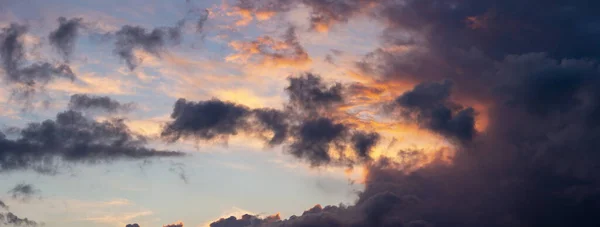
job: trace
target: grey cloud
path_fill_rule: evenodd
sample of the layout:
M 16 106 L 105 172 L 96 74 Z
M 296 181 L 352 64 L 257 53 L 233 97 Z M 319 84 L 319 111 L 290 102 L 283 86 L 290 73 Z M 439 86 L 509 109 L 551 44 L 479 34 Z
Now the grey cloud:
M 349 125 L 339 122 L 332 114 L 335 110 L 335 105 L 342 104 L 343 100 L 343 87 L 340 83 L 330 86 L 323 82 L 319 76 L 308 73 L 302 76 L 289 78 L 289 85 L 285 90 L 290 95 L 290 99 L 283 110 L 265 108 L 253 109 L 237 104 L 214 99 L 206 101 L 192 102 L 182 99 L 178 100 L 175 104 L 171 115 L 172 121 L 167 123 L 162 132 L 162 137 L 173 142 L 183 137 L 202 140 L 225 139 L 230 136 L 243 133 L 264 139 L 271 146 L 283 144 L 290 154 L 315 166 L 331 164 L 336 165 L 350 165 L 370 161 L 369 153 L 379 139 L 379 135 L 375 133 L 369 133 L 354 129 Z M 344 150 L 349 147 L 353 148 L 359 158 L 345 157 Z M 333 159 L 334 152 L 339 153 Z
M 207 101 L 195 102 L 189 102 L 184 99 L 179 99 L 175 104 L 171 116 L 174 120 L 166 125 L 161 136 L 170 138 L 170 140 L 175 141 L 182 137 L 194 137 L 204 139 L 212 139 L 224 136 L 236 135 L 242 129 L 246 127 L 246 117 L 250 114 L 250 110 L 246 107 L 229 102 L 225 102 L 215 99 Z
M 11 198 L 21 200 L 25 201 L 28 200 L 35 195 L 40 193 L 40 190 L 36 189 L 33 185 L 29 184 L 19 183 L 21 184 L 18 184 L 9 191 L 8 192 L 13 197 Z
M 63 64 L 55 65 L 45 62 L 36 62 L 26 66 L 25 49 L 23 38 L 28 29 L 27 26 L 12 23 L 7 27 L 2 29 L 0 33 L 0 57 L 2 61 L 2 65 L 5 75 L 5 82 L 14 85 L 18 85 L 22 86 L 19 91 L 21 95 L 28 97 L 38 88 L 45 85 L 50 81 L 57 78 L 66 78 L 74 81 L 75 76 L 70 67 Z
M 0 199 L 0 208 L 5 209 L 3 210 L 8 210 L 9 209 L 8 205 L 7 205 L 2 201 Z
M 326 85 L 319 76 L 309 73 L 307 73 L 299 77 L 293 77 L 289 78 L 289 86 L 284 89 L 288 94 L 290 99 L 289 106 L 300 111 L 304 111 L 310 114 L 316 114 L 332 107 L 337 104 L 341 104 L 343 100 L 342 92 L 343 88 L 341 84 L 337 83 L 331 86 Z
M 329 152 L 336 147 L 343 147 L 344 139 L 348 130 L 346 125 L 334 122 L 332 119 L 324 118 L 317 118 L 319 119 L 305 121 L 297 128 L 297 138 L 295 142 L 291 144 L 289 150 L 291 154 L 299 158 L 305 159 L 309 161 L 311 165 L 316 166 L 326 164 L 332 161 L 332 159 Z
M 59 27 L 51 32 L 48 37 L 50 42 L 63 57 L 65 61 L 69 61 L 70 58 L 75 48 L 76 41 L 79 35 L 79 30 L 84 27 L 82 18 L 74 18 L 68 19 L 64 17 L 59 17 L 58 19 Z
M 30 220 L 26 218 L 20 218 L 12 213 L 10 212 L 6 212 L 8 213 L 0 213 L 0 224 L 6 225 L 9 226 L 16 226 L 33 227 L 38 226 L 38 223 L 34 221 Z
M 424 127 L 440 134 L 463 141 L 471 141 L 476 133 L 475 126 L 475 111 L 471 108 L 465 108 L 449 100 L 452 84 L 449 80 L 441 83 L 422 83 L 416 86 L 411 90 L 404 93 L 395 100 L 398 105 L 408 110 L 408 118 L 412 114 L 416 114 L 417 121 Z
M 120 30 L 115 33 L 116 38 L 114 52 L 116 54 L 125 61 L 130 70 L 134 70 L 141 62 L 134 54 L 134 50 L 139 49 L 147 52 L 159 58 L 168 45 L 175 45 L 180 43 L 182 34 L 181 30 L 184 23 L 181 21 L 176 26 L 170 27 L 164 27 L 156 28 L 148 32 L 144 27 L 125 25 Z
M 182 152 L 160 151 L 144 147 L 147 139 L 130 131 L 122 119 L 112 119 L 101 122 L 85 118 L 81 113 L 72 110 L 58 113 L 55 120 L 48 120 L 38 123 L 31 123 L 20 131 L 20 135 L 14 139 L 7 138 L 4 134 L 0 132 L 0 172 L 22 170 L 34 170 L 41 173 L 51 173 L 56 171 L 60 164 L 109 162 L 115 160 L 141 159 L 155 157 L 173 157 L 184 156 Z
M 96 96 L 84 94 L 75 94 L 71 96 L 70 101 L 68 105 L 69 109 L 78 111 L 89 110 L 99 110 L 109 112 L 107 113 L 126 112 L 130 111 L 135 107 L 134 103 L 121 103 L 106 96 Z

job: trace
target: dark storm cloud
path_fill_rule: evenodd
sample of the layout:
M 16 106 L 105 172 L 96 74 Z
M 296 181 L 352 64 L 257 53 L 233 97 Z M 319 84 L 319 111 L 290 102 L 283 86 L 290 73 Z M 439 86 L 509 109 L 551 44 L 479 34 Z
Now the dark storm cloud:
M 48 37 L 50 42 L 63 57 L 65 61 L 68 61 L 74 50 L 75 46 L 76 40 L 79 34 L 79 30 L 83 27 L 82 18 L 75 18 L 67 19 L 64 17 L 58 17 L 59 27 L 55 30 L 50 33 Z
M 241 133 L 262 138 L 271 146 L 283 144 L 290 154 L 315 166 L 331 164 L 336 165 L 352 165 L 370 160 L 369 153 L 379 139 L 379 134 L 363 132 L 343 123 L 332 114 L 336 111 L 335 106 L 343 102 L 343 87 L 339 82 L 331 86 L 323 82 L 319 76 L 308 73 L 301 76 L 288 78 L 290 84 L 285 90 L 290 96 L 289 102 L 283 110 L 265 108 L 251 109 L 245 106 L 215 99 L 206 101 L 192 102 L 181 99 L 176 102 L 171 116 L 172 120 L 163 128 L 162 137 L 174 142 L 183 137 L 203 140 L 222 139 Z M 359 159 L 349 157 L 343 152 L 347 149 L 354 149 Z M 336 152 L 335 158 L 331 156 Z
M 25 201 L 28 200 L 32 197 L 41 192 L 39 191 L 41 190 L 36 189 L 33 185 L 20 183 L 21 184 L 18 184 L 9 191 L 8 192 L 13 197 L 11 198 L 21 200 Z
M 134 70 L 141 62 L 134 54 L 134 50 L 139 49 L 160 58 L 166 47 L 170 45 L 176 45 L 180 43 L 182 34 L 182 28 L 184 24 L 183 20 L 173 27 L 165 27 L 155 28 L 149 32 L 145 27 L 125 25 L 120 30 L 115 33 L 116 38 L 114 52 L 116 54 L 125 61 L 130 70 Z
M 459 144 L 451 165 L 445 164 L 442 157 L 427 165 L 414 169 L 424 152 L 401 152 L 400 157 L 410 156 L 409 161 L 379 160 L 369 166 L 365 187 L 354 206 L 312 212 L 265 226 L 497 226 L 597 226 L 599 222 L 594 211 L 600 209 L 600 156 L 596 148 L 600 146 L 600 79 L 599 61 L 600 57 L 600 16 L 595 12 L 600 3 L 585 0 L 567 1 L 414 0 L 400 1 L 360 1 L 377 3 L 367 9 L 339 11 L 368 14 L 384 24 L 383 46 L 366 57 L 358 66 L 381 81 L 405 82 L 420 84 L 398 98 L 394 104 L 411 111 L 422 126 L 442 135 L 471 141 Z M 256 11 L 286 12 L 302 1 L 240 1 L 242 7 Z M 466 100 L 486 106 L 488 125 L 484 132 L 473 134 L 474 110 L 460 104 Z M 406 47 L 406 51 L 389 51 L 389 45 Z M 346 0 L 321 5 L 345 5 L 355 1 Z M 452 80 L 452 86 L 434 81 Z
M 475 127 L 475 111 L 471 108 L 464 108 L 459 105 L 454 103 L 449 100 L 452 84 L 449 80 L 441 83 L 423 83 L 416 86 L 411 90 L 404 93 L 395 100 L 398 105 L 408 110 L 408 114 L 416 114 L 417 121 L 426 128 L 451 138 L 455 138 L 461 141 L 471 141 L 476 132 Z
M 14 139 L 7 138 L 4 134 L 0 132 L 0 171 L 33 170 L 43 173 L 53 173 L 59 164 L 109 162 L 114 160 L 141 159 L 155 157 L 168 157 L 183 156 L 181 152 L 159 151 L 144 147 L 147 138 L 131 132 L 122 119 L 113 119 L 101 122 L 85 118 L 81 113 L 71 110 L 58 113 L 55 120 L 47 120 L 40 123 L 31 123 L 21 130 L 20 135 Z
M 96 96 L 84 94 L 75 94 L 71 96 L 70 101 L 68 105 L 69 109 L 74 110 L 80 111 L 87 110 L 98 110 L 105 111 L 109 113 L 122 112 L 128 112 L 134 108 L 134 103 L 121 103 L 106 96 Z
M 65 78 L 74 80 L 75 76 L 70 67 L 63 64 L 55 65 L 45 62 L 38 62 L 26 65 L 24 37 L 28 30 L 27 26 L 12 23 L 0 31 L 0 57 L 2 61 L 2 66 L 5 76 L 4 81 L 12 85 L 20 85 L 24 87 L 22 92 L 27 95 L 34 91 L 37 87 L 45 85 L 50 81 L 56 78 Z

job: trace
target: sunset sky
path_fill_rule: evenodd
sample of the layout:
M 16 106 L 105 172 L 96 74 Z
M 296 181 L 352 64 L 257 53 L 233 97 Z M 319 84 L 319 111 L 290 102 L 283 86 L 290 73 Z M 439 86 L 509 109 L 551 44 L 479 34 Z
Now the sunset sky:
M 353 227 L 396 226 L 420 227 L 429 226 L 593 226 L 600 222 L 591 212 L 600 208 L 600 141 L 600 15 L 596 1 L 488 0 L 168 0 L 0 0 L 0 131 L 0 226 L 97 227 L 196 226 L 200 227 L 317 226 Z

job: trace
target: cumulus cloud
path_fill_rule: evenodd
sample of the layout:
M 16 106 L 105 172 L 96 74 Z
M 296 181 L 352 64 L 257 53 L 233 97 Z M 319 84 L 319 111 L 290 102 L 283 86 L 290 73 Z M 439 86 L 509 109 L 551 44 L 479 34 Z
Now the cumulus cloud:
M 41 173 L 55 173 L 60 164 L 109 162 L 115 160 L 141 159 L 155 157 L 173 157 L 182 156 L 184 153 L 169 151 L 161 151 L 144 147 L 148 139 L 132 132 L 125 124 L 123 119 L 110 119 L 101 122 L 86 118 L 79 112 L 69 110 L 57 114 L 55 119 L 46 120 L 39 123 L 31 123 L 21 130 L 19 136 L 14 139 L 7 138 L 6 134 L 0 133 L 0 172 L 23 170 L 34 170 Z
M 245 224 L 249 226 L 545 226 L 558 225 L 595 226 L 598 222 L 593 210 L 600 208 L 600 177 L 598 173 L 599 120 L 600 50 L 598 45 L 600 17 L 590 9 L 599 6 L 588 1 L 561 1 L 550 4 L 546 1 L 457 1 L 431 0 L 385 1 L 365 1 L 341 0 L 320 4 L 321 9 L 309 8 L 313 11 L 332 10 L 332 5 L 343 6 L 358 2 L 367 3 L 359 10 L 340 11 L 348 18 L 364 12 L 387 27 L 382 35 L 382 47 L 374 51 L 358 64 L 359 68 L 382 83 L 409 83 L 417 85 L 397 97 L 392 103 L 423 127 L 447 138 L 470 142 L 457 144 L 451 164 L 443 161 L 445 157 L 441 155 L 427 165 L 414 167 L 415 161 L 422 158 L 423 152 L 401 151 L 397 160 L 383 158 L 369 163 L 364 190 L 354 205 L 345 207 L 314 208 L 304 214 L 269 224 Z M 310 5 L 310 1 L 258 1 L 240 1 L 240 6 L 253 11 L 287 12 L 298 4 Z M 475 133 L 475 109 L 467 107 L 475 103 L 486 107 L 489 124 L 485 131 Z M 390 46 L 408 47 L 403 51 L 391 51 Z
M 71 96 L 71 97 L 68 105 L 69 109 L 78 111 L 91 110 L 98 110 L 108 112 L 108 113 L 125 112 L 131 111 L 135 107 L 134 103 L 121 103 L 106 96 L 98 96 L 83 94 L 75 94 Z
M 175 104 L 171 116 L 174 120 L 166 126 L 162 134 L 163 136 L 168 137 L 175 141 L 182 137 L 194 137 L 202 139 L 211 139 L 224 136 L 236 135 L 240 129 L 245 127 L 246 123 L 246 117 L 249 115 L 250 111 L 247 107 L 229 102 L 225 102 L 215 99 L 207 101 L 195 102 L 189 102 L 184 99 L 179 99 Z
M 68 61 L 72 54 L 74 50 L 76 41 L 79 35 L 79 30 L 84 27 L 82 18 L 74 18 L 68 19 L 64 17 L 59 17 L 58 19 L 59 27 L 51 32 L 48 37 L 51 45 L 62 55 L 65 61 Z
M 162 137 L 174 142 L 182 138 L 198 139 L 202 141 L 227 138 L 242 133 L 263 139 L 271 146 L 283 144 L 290 154 L 315 166 L 331 164 L 336 165 L 352 165 L 370 160 L 369 154 L 380 137 L 376 132 L 366 132 L 353 128 L 333 113 L 337 111 L 335 107 L 343 102 L 343 87 L 339 82 L 328 86 L 319 76 L 309 73 L 289 78 L 289 86 L 284 89 L 291 97 L 283 110 L 263 108 L 253 109 L 246 106 L 214 99 L 206 101 L 194 102 L 181 99 L 176 102 L 171 116 L 173 120 L 167 123 L 162 132 Z M 346 155 L 347 150 L 352 150 L 356 154 Z

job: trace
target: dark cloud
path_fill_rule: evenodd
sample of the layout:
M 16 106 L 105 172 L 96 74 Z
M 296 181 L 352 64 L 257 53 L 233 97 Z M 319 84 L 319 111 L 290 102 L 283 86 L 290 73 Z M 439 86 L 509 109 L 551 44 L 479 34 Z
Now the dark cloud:
M 187 4 L 189 8 L 186 17 L 192 16 L 194 17 L 198 17 L 196 18 L 195 27 L 197 32 L 200 33 L 204 31 L 205 24 L 208 19 L 210 15 L 210 11 L 207 9 L 203 9 L 196 6 L 190 1 L 186 0 L 186 4 Z
M 373 17 L 385 26 L 381 46 L 357 65 L 369 75 L 375 75 L 378 82 L 419 84 L 395 100 L 394 104 L 407 111 L 407 116 L 417 121 L 421 126 L 448 138 L 471 142 L 457 144 L 451 164 L 445 163 L 443 155 L 435 156 L 435 160 L 425 165 L 421 162 L 430 151 L 404 151 L 399 153 L 399 160 L 380 159 L 370 163 L 364 189 L 353 206 L 311 211 L 273 224 L 256 226 L 502 226 L 597 226 L 599 222 L 594 212 L 600 208 L 599 142 L 600 128 L 599 59 L 600 17 L 595 11 L 600 3 L 582 0 L 561 1 L 421 0 L 393 1 L 313 1 L 240 1 L 239 7 L 256 12 L 286 12 L 300 4 L 307 5 L 313 14 L 310 19 L 313 24 L 323 21 L 343 22 L 360 13 Z M 488 114 L 485 118 L 488 124 L 484 131 L 475 133 L 475 110 L 467 107 L 474 103 L 484 106 Z M 365 5 L 358 10 L 352 3 Z M 327 12 L 340 12 L 329 17 Z
M 286 113 L 275 109 L 270 109 L 264 108 L 262 109 L 255 109 L 254 113 L 258 123 L 262 127 L 258 127 L 273 132 L 273 137 L 267 142 L 271 145 L 277 145 L 283 143 L 288 138 L 289 122 L 287 118 L 288 116 Z
M 79 34 L 79 30 L 84 26 L 82 18 L 75 18 L 67 19 L 64 17 L 58 17 L 59 27 L 55 30 L 50 33 L 48 37 L 50 42 L 63 57 L 65 61 L 68 61 L 74 50 L 77 38 Z
M 328 54 L 327 54 L 324 59 L 325 62 L 333 65 L 336 65 L 335 61 L 332 55 Z
M 132 224 L 127 224 L 126 227 L 140 227 L 140 225 L 136 223 Z
M 475 111 L 471 108 L 464 108 L 457 104 L 449 100 L 452 84 L 449 80 L 441 83 L 422 83 L 414 87 L 414 89 L 404 93 L 395 100 L 396 104 L 406 109 L 409 115 L 416 114 L 417 121 L 426 128 L 451 138 L 455 138 L 461 141 L 470 141 L 476 133 L 475 126 Z
M 258 225 L 274 223 L 280 220 L 280 216 L 278 214 L 276 215 L 268 216 L 264 218 L 257 216 L 246 214 L 239 219 L 233 216 L 226 218 L 222 218 L 210 224 L 210 227 L 237 227 L 256 226 Z
M 7 205 L 2 201 L 0 199 L 0 208 L 5 209 L 3 210 L 8 210 L 9 209 L 8 205 Z
M 162 226 L 164 227 L 184 227 L 184 224 L 180 222 L 181 223 L 170 224 Z
M 155 28 L 149 32 L 145 27 L 125 25 L 118 31 L 115 34 L 116 39 L 114 53 L 125 60 L 130 70 L 133 70 L 141 63 L 142 59 L 140 59 L 134 55 L 134 50 L 142 50 L 159 58 L 168 45 L 175 45 L 180 43 L 182 34 L 182 29 L 184 22 L 182 19 L 176 26 Z
M 30 220 L 26 218 L 20 218 L 9 211 L 8 213 L 0 213 L 0 224 L 2 224 L 8 226 L 16 226 L 33 227 L 38 226 L 38 223 L 34 221 Z
M 250 112 L 249 108 L 229 102 L 225 102 L 215 99 L 207 101 L 195 102 L 188 101 L 184 99 L 179 99 L 175 104 L 171 117 L 173 121 L 167 124 L 162 132 L 162 136 L 168 138 L 173 141 L 177 140 L 181 137 L 190 137 L 208 140 L 221 137 L 226 137 L 231 135 L 235 135 L 244 128 L 247 127 L 246 119 Z
M 375 147 L 381 138 L 381 136 L 377 133 L 373 132 L 369 133 L 362 132 L 358 132 L 353 135 L 351 140 L 352 142 L 353 147 L 357 154 L 360 158 L 369 158 L 370 156 L 369 152 Z
M 12 197 L 13 199 L 17 199 L 25 201 L 28 200 L 35 195 L 40 193 L 40 190 L 36 189 L 33 185 L 29 184 L 19 183 L 21 184 L 18 184 L 8 192 Z
M 45 85 L 50 81 L 56 78 L 66 78 L 74 81 L 75 76 L 71 69 L 67 64 L 55 65 L 45 62 L 38 62 L 26 65 L 24 37 L 28 30 L 27 26 L 12 23 L 7 27 L 3 28 L 0 34 L 0 57 L 2 61 L 2 66 L 5 76 L 4 81 L 12 85 L 18 85 L 21 93 L 20 94 L 27 97 L 38 88 Z
M 380 136 L 376 133 L 368 133 L 354 129 L 342 122 L 335 116 L 336 106 L 343 103 L 344 87 L 339 83 L 330 86 L 324 83 L 319 76 L 308 73 L 301 76 L 288 78 L 290 84 L 285 90 L 291 97 L 283 110 L 266 108 L 252 109 L 245 106 L 215 99 L 207 101 L 191 102 L 181 99 L 176 102 L 171 116 L 173 120 L 165 126 L 162 133 L 162 137 L 174 142 L 182 137 L 204 140 L 223 139 L 241 133 L 262 138 L 271 146 L 283 144 L 288 152 L 294 156 L 315 166 L 331 164 L 336 165 L 350 165 L 370 161 L 369 153 L 377 142 Z M 355 149 L 356 157 L 345 154 L 346 149 Z
M 121 103 L 106 96 L 96 96 L 84 94 L 75 94 L 71 96 L 70 101 L 68 105 L 69 109 L 78 111 L 89 110 L 99 110 L 104 111 L 110 113 L 122 112 L 126 112 L 131 111 L 134 107 L 134 103 Z
M 307 73 L 297 77 L 289 77 L 289 86 L 284 89 L 289 94 L 289 106 L 294 109 L 305 112 L 312 115 L 320 113 L 328 109 L 333 109 L 336 104 L 341 104 L 343 101 L 343 96 L 342 94 L 343 86 L 339 83 L 329 86 L 324 83 L 320 77 L 311 73 Z
M 319 119 L 305 121 L 297 128 L 297 138 L 290 146 L 289 152 L 296 157 L 304 159 L 309 161 L 312 166 L 317 166 L 331 162 L 332 160 L 330 152 L 332 147 L 337 147 L 339 151 L 342 150 L 344 145 L 344 139 L 348 130 L 346 125 L 334 122 L 332 119 L 324 118 L 317 118 Z
M 31 123 L 20 131 L 20 135 L 14 139 L 7 138 L 4 134 L 0 132 L 0 171 L 33 170 L 43 173 L 53 173 L 60 163 L 89 163 L 106 162 L 123 159 L 141 159 L 155 157 L 164 157 L 183 156 L 181 152 L 159 151 L 144 147 L 147 139 L 130 131 L 122 119 L 112 119 L 101 122 L 85 118 L 81 113 L 70 110 L 56 114 L 56 120 L 47 120 L 40 123 Z
M 197 20 L 196 25 L 196 31 L 199 32 L 203 32 L 205 24 L 208 19 L 209 15 L 209 13 L 208 9 L 204 9 Z

